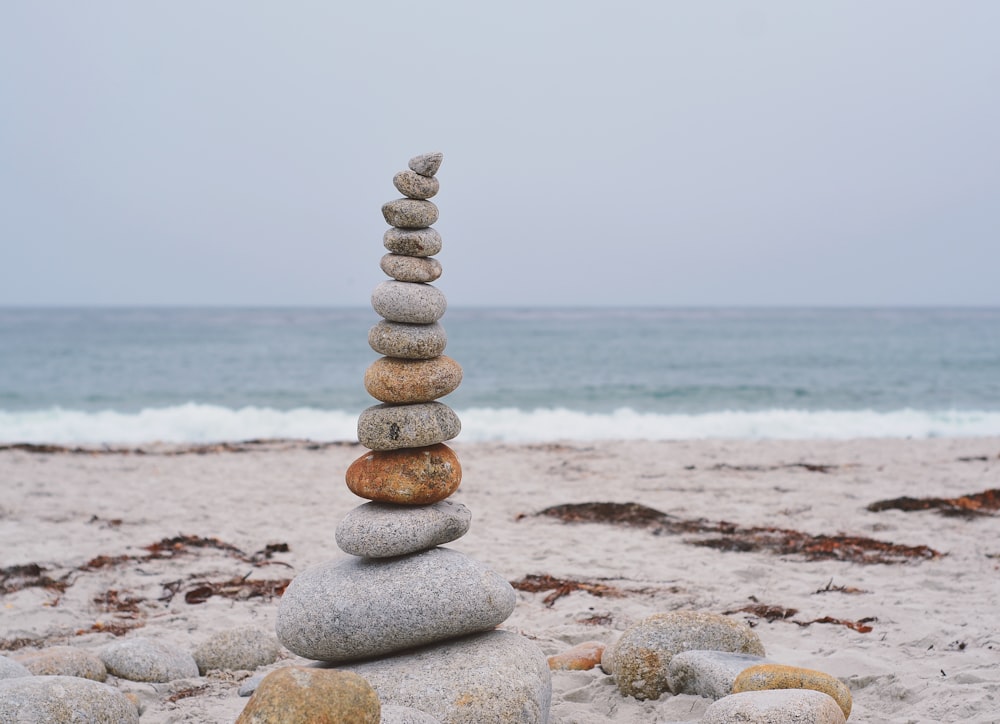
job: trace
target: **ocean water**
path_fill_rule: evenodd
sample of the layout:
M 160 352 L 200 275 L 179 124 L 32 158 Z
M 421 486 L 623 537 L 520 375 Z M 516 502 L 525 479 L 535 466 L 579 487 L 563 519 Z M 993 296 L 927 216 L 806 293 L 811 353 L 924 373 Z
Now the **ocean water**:
M 446 352 L 464 367 L 461 388 L 444 399 L 463 419 L 462 440 L 541 441 L 571 439 L 821 438 L 1000 435 L 1000 309 L 449 309 L 442 322 L 450 338 Z M 367 345 L 367 330 L 379 319 L 371 309 L 83 309 L 0 309 L 0 442 L 88 443 L 199 442 L 279 437 L 353 441 L 358 412 L 375 402 L 363 389 L 364 370 L 377 356 Z

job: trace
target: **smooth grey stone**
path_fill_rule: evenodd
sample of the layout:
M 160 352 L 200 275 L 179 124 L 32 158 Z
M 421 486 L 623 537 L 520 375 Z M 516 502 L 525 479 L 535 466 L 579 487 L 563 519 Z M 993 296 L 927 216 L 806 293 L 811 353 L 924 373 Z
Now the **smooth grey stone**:
M 834 699 L 827 694 L 809 689 L 777 689 L 773 690 L 743 692 L 729 695 L 714 702 L 706 709 L 700 724 L 731 724 L 736 721 L 745 724 L 800 724 L 805 721 L 811 724 L 844 724 L 846 720 L 842 711 Z
M 0 722 L 15 724 L 139 724 L 139 713 L 135 704 L 119 691 L 105 684 L 84 678 L 68 676 L 31 676 L 0 680 Z
M 376 352 L 386 356 L 410 359 L 431 359 L 443 353 L 447 345 L 447 335 L 443 327 L 437 322 L 426 324 L 412 324 L 381 320 L 369 330 L 368 340 L 370 347 Z
M 209 670 L 222 670 L 226 671 L 245 670 L 253 671 L 258 668 L 275 662 L 280 654 L 280 647 L 274 635 L 267 631 L 252 627 L 241 627 L 218 632 L 200 644 L 192 654 L 201 675 L 205 675 Z
M 440 252 L 442 247 L 442 239 L 439 233 L 431 227 L 420 229 L 402 229 L 391 227 L 383 234 L 383 243 L 386 249 L 393 253 L 418 257 L 425 257 L 432 256 Z
M 0 656 L 0 680 L 8 678 L 14 678 L 32 676 L 32 672 L 24 666 L 16 661 L 5 656 Z
M 382 558 L 403 555 L 424 550 L 456 540 L 466 534 L 471 525 L 471 513 L 466 506 L 447 500 L 432 504 L 414 506 L 372 502 L 366 503 L 353 509 L 341 520 L 336 530 L 336 541 L 341 550 L 351 555 L 373 558 Z
M 413 283 L 388 280 L 378 285 L 372 293 L 372 307 L 379 315 L 390 321 L 418 324 L 428 324 L 438 321 L 445 313 L 447 306 L 445 295 L 438 289 L 428 284 Z
M 110 673 L 118 677 L 132 681 L 161 683 L 186 678 L 195 678 L 199 676 L 198 666 L 191 654 L 179 648 L 161 641 L 141 637 L 114 641 L 106 645 L 98 653 Z
M 752 666 L 771 662 L 767 658 L 753 655 L 710 650 L 689 650 L 676 654 L 670 661 L 667 678 L 670 691 L 675 694 L 689 694 L 718 699 L 731 694 L 736 677 L 744 670 Z
M 85 678 L 104 683 L 107 677 L 107 671 L 105 665 L 97 655 L 80 648 L 68 646 L 52 646 L 37 651 L 21 653 L 17 657 L 18 662 L 22 664 L 34 675 L 58 675 Z
M 435 196 L 439 190 L 439 182 L 435 177 L 422 175 L 408 169 L 397 173 L 393 179 L 394 186 L 404 196 L 412 199 L 425 200 Z
M 326 562 L 308 569 L 293 579 L 280 600 L 276 623 L 277 636 L 283 645 L 297 655 L 320 661 L 339 662 L 376 656 L 495 627 L 512 613 L 517 598 L 511 585 L 498 574 L 484 565 L 456 551 L 443 547 L 396 558 L 382 559 L 352 557 Z
M 442 266 L 437 259 L 430 257 L 415 257 L 390 253 L 383 256 L 380 262 L 380 269 L 397 281 L 406 282 L 425 283 L 434 281 L 442 275 Z
M 406 229 L 416 229 L 430 227 L 438 220 L 439 211 L 436 205 L 431 201 L 403 198 L 386 202 L 382 207 L 382 211 L 385 221 L 391 226 Z
M 461 422 L 453 410 L 445 404 L 436 401 L 402 405 L 381 404 L 366 408 L 358 417 L 358 439 L 361 444 L 371 450 L 391 450 L 432 445 L 455 438 L 461 432 Z
M 444 724 L 471 724 L 494 723 L 543 724 L 548 721 L 552 692 L 551 674 L 545 656 L 535 643 L 511 631 L 496 630 L 425 647 L 386 658 L 338 667 L 358 673 L 371 684 L 384 704 L 408 706 L 432 715 Z
M 440 720 L 415 708 L 393 705 L 383 705 L 381 709 L 381 720 L 380 724 L 440 724 Z
M 428 176 L 434 176 L 437 172 L 443 160 L 443 154 L 440 152 L 433 152 L 416 156 L 410 159 L 408 163 L 408 168 L 421 175 Z
M 241 684 L 238 690 L 238 695 L 242 697 L 249 697 L 255 692 L 260 683 L 269 672 L 256 674 L 244 680 Z

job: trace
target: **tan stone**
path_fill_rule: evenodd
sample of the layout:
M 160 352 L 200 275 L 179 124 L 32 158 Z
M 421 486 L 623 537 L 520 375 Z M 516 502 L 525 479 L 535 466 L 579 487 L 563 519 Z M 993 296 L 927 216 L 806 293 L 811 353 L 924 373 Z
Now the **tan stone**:
M 50 676 L 57 675 L 79 677 L 104 682 L 107 677 L 106 667 L 99 657 L 94 654 L 79 648 L 67 646 L 55 646 L 31 652 L 23 652 L 15 656 L 15 660 L 21 664 L 36 676 L 43 675 Z
M 422 505 L 435 503 L 452 495 L 460 485 L 462 473 L 457 456 L 447 445 L 439 444 L 422 447 L 368 452 L 357 459 L 347 468 L 346 479 L 349 489 L 357 495 L 370 500 L 389 503 Z
M 849 718 L 853 701 L 849 688 L 837 678 L 823 672 L 804 668 L 775 664 L 763 664 L 748 668 L 737 676 L 733 685 L 733 693 L 782 689 L 808 689 L 825 693 L 834 699 L 844 714 L 845 719 Z
M 599 664 L 605 647 L 605 643 L 594 641 L 586 641 L 558 654 L 548 657 L 548 665 L 551 670 L 590 670 Z
M 370 395 L 382 402 L 393 404 L 406 404 L 432 401 L 453 391 L 458 387 L 462 379 L 462 368 L 455 360 L 445 355 L 440 355 L 430 359 L 408 359 L 389 357 L 382 357 L 370 365 L 365 374 L 364 383 Z
M 381 717 L 381 707 L 377 694 L 364 678 L 349 671 L 300 667 L 285 667 L 274 670 L 263 679 L 235 724 L 378 724 Z

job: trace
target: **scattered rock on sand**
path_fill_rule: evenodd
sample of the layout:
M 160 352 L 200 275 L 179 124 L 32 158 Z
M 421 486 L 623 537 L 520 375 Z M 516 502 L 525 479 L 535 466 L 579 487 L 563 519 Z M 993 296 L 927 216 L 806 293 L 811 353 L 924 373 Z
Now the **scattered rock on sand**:
M 34 675 L 58 675 L 85 678 L 100 682 L 106 681 L 107 675 L 107 669 L 99 657 L 94 654 L 79 648 L 68 646 L 55 646 L 31 652 L 24 652 L 17 655 L 16 660 L 22 664 Z
M 668 689 L 675 694 L 689 694 L 718 699 L 733 693 L 733 684 L 739 674 L 746 669 L 768 662 L 765 658 L 756 655 L 707 650 L 689 650 L 677 654 L 672 658 L 668 667 Z
M 241 627 L 218 632 L 199 645 L 192 654 L 202 676 L 209 670 L 244 670 L 253 671 L 258 668 L 275 662 L 280 654 L 280 646 L 275 636 L 269 632 L 253 627 Z
M 445 500 L 430 505 L 403 507 L 394 504 L 370 502 L 350 510 L 336 527 L 336 541 L 341 550 L 355 556 L 374 558 L 394 557 L 416 552 L 456 540 L 468 532 L 471 522 L 471 513 L 465 505 Z
M 775 664 L 762 664 L 747 669 L 738 675 L 733 683 L 732 693 L 778 689 L 807 689 L 822 692 L 833 698 L 841 709 L 845 718 L 849 718 L 852 707 L 852 695 L 847 686 L 838 679 L 823 672 L 804 668 Z
M 372 687 L 361 677 L 346 671 L 301 667 L 284 667 L 271 672 L 263 679 L 237 720 L 235 724 L 379 724 L 381 707 L 378 697 Z
M 548 657 L 548 664 L 551 670 L 590 670 L 599 664 L 605 648 L 605 643 L 594 641 L 588 641 L 576 645 L 561 653 Z
M 839 706 L 829 695 L 806 689 L 788 689 L 783 690 L 753 691 L 733 694 L 720 699 L 709 706 L 701 720 L 700 724 L 788 724 L 845 724 L 846 720 Z
M 119 691 L 107 685 L 86 678 L 54 675 L 11 678 L 0 680 L 0 722 L 9 722 L 19 724 L 139 724 L 139 713 L 134 703 Z
M 0 656 L 0 680 L 10 678 L 24 677 L 33 675 L 31 671 L 27 669 L 24 665 L 12 659 L 5 656 Z
M 139 637 L 119 640 L 108 644 L 101 649 L 99 654 L 109 673 L 115 676 L 132 681 L 149 682 L 167 682 L 179 679 L 199 677 L 198 665 L 191 654 L 175 646 L 156 640 Z

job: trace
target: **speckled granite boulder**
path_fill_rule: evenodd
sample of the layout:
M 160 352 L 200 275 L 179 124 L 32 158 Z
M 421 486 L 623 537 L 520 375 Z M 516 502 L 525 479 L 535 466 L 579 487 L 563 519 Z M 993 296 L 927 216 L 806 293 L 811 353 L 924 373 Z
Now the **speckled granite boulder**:
M 443 242 L 439 232 L 432 228 L 414 229 L 401 229 L 393 227 L 385 231 L 383 237 L 383 244 L 388 251 L 396 254 L 417 257 L 428 257 L 433 256 L 441 251 Z
M 442 275 L 442 266 L 437 259 L 430 257 L 414 257 L 389 253 L 383 256 L 380 262 L 380 268 L 389 276 L 398 281 L 414 283 L 426 283 L 433 282 Z
M 274 635 L 267 631 L 252 627 L 241 627 L 218 632 L 199 645 L 192 654 L 202 676 L 211 670 L 246 670 L 251 671 L 275 662 L 280 654 L 280 647 Z
M 63 676 L 31 676 L 0 680 L 0 722 L 15 724 L 139 724 L 139 714 L 135 704 L 119 691 L 107 685 L 86 678 Z
M 840 708 L 830 696 L 817 691 L 788 689 L 784 690 L 756 691 L 733 694 L 716 701 L 709 706 L 699 724 L 845 724 L 846 720 Z
M 361 677 L 346 671 L 300 667 L 284 667 L 271 672 L 264 677 L 237 720 L 235 724 L 379 724 L 381 713 L 380 701 L 372 687 Z
M 384 704 L 408 706 L 430 714 L 444 724 L 473 724 L 494 723 L 542 724 L 548 720 L 551 697 L 551 675 L 544 655 L 533 642 L 513 632 L 497 630 L 425 647 L 383 659 L 342 666 L 361 675 L 375 688 Z
M 430 199 L 439 192 L 439 181 L 432 176 L 421 175 L 410 169 L 397 173 L 393 178 L 393 184 L 397 190 L 407 198 L 422 200 Z
M 34 675 L 24 665 L 12 659 L 5 656 L 0 656 L 0 679 L 24 677 Z
M 141 637 L 114 641 L 106 645 L 98 652 L 109 673 L 126 680 L 144 682 L 167 682 L 179 679 L 199 677 L 199 673 L 197 664 L 191 654 L 179 648 L 161 641 Z
M 456 551 L 444 548 L 433 549 L 397 558 L 381 559 L 353 557 L 321 563 L 299 574 L 288 587 L 280 601 L 277 613 L 276 630 L 280 642 L 292 652 L 313 660 L 335 662 L 377 656 L 470 633 L 492 629 L 512 613 L 516 598 L 513 588 L 501 576 L 484 565 Z
M 471 513 L 465 505 L 445 500 L 431 505 L 405 506 L 373 502 L 362 505 L 349 512 L 338 525 L 336 531 L 336 541 L 341 550 L 355 556 L 378 558 L 399 556 L 424 550 L 456 540 L 468 531 L 471 521 Z
M 616 643 L 608 647 L 602 659 L 602 667 L 613 676 L 621 693 L 641 699 L 655 699 L 668 690 L 668 665 L 675 654 L 689 650 L 713 650 L 764 655 L 764 649 L 756 633 L 746 624 L 719 614 L 695 611 L 675 611 L 655 614 L 627 629 Z
M 737 676 L 733 684 L 732 693 L 778 689 L 807 689 L 822 692 L 835 700 L 842 711 L 845 719 L 849 718 L 853 704 L 852 695 L 848 687 L 838 679 L 824 672 L 803 668 L 777 664 L 763 664 L 746 669 Z
M 441 724 L 438 719 L 415 708 L 393 705 L 383 705 L 381 724 Z
M 85 678 L 104 683 L 107 677 L 107 671 L 104 664 L 98 656 L 90 652 L 79 648 L 67 646 L 55 646 L 32 652 L 24 652 L 17 655 L 17 661 L 22 664 L 34 675 L 59 675 Z
M 461 430 L 461 422 L 453 410 L 439 401 L 406 405 L 378 405 L 365 409 L 358 417 L 358 438 L 362 445 L 372 450 L 394 450 L 402 448 L 424 447 L 447 441 L 457 436 Z
M 367 368 L 364 378 L 365 387 L 370 395 L 381 402 L 396 404 L 409 404 L 423 402 L 429 402 L 453 392 L 461 384 L 463 373 L 461 366 L 453 359 L 445 355 L 440 355 L 432 359 L 418 360 L 384 357 L 378 359 Z
M 392 357 L 411 359 L 429 359 L 439 355 L 445 350 L 447 343 L 447 335 L 440 323 L 422 324 L 401 323 L 382 320 L 370 329 L 368 339 L 370 347 L 377 353 Z
M 389 280 L 381 283 L 373 290 L 371 299 L 373 309 L 383 318 L 392 321 L 416 324 L 427 324 L 438 321 L 445 313 L 447 306 L 445 295 L 433 285 Z
M 558 654 L 548 657 L 547 662 L 551 670 L 590 670 L 598 665 L 605 648 L 605 643 L 594 641 L 587 641 L 576 645 Z
M 432 152 L 416 156 L 410 159 L 408 163 L 408 168 L 421 175 L 428 176 L 434 176 L 437 172 L 443 160 L 443 154 L 440 152 Z
M 441 443 L 422 447 L 367 452 L 350 465 L 345 476 L 348 488 L 358 496 L 378 502 L 414 505 L 432 504 L 447 498 L 459 487 L 462 477 L 462 469 L 453 450 Z
M 756 655 L 706 650 L 689 650 L 677 654 L 672 658 L 668 667 L 668 687 L 673 694 L 689 694 L 718 699 L 733 693 L 733 684 L 739 674 L 746 669 L 768 662 L 765 658 Z
M 437 220 L 439 215 L 438 208 L 433 202 L 407 198 L 402 198 L 387 202 L 382 207 L 382 212 L 386 222 L 393 227 L 408 229 L 431 227 Z

